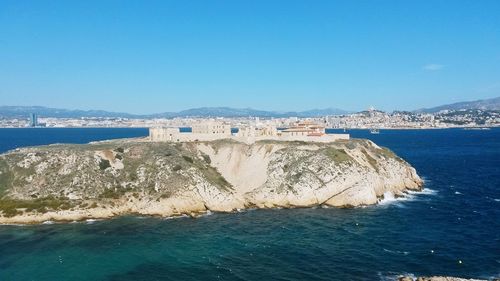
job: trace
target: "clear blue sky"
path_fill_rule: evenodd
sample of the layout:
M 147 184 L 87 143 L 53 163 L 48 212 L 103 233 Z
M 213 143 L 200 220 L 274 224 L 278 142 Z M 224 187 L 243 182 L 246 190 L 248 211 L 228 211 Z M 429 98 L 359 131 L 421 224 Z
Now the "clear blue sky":
M 165 112 L 204 106 L 249 107 L 268 110 L 297 110 L 332 107 L 354 110 L 364 109 L 371 105 L 385 110 L 422 108 L 452 102 L 500 96 L 500 1 L 475 0 L 353 1 L 271 1 L 236 1 L 183 1 L 123 1 L 41 1 L 0 0 L 0 105 L 38 105 L 76 109 L 99 109 L 137 113 Z

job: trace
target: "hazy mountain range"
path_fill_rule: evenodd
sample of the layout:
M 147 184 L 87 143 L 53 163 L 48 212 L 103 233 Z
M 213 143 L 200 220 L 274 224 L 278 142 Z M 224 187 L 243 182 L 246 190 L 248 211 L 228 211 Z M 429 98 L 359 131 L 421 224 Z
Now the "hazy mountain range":
M 284 112 L 257 110 L 249 108 L 211 107 L 205 107 L 189 109 L 177 112 L 168 112 L 153 114 L 143 114 L 145 115 L 116 112 L 112 112 L 100 110 L 74 110 L 51 108 L 39 106 L 0 106 L 0 117 L 9 118 L 27 118 L 31 113 L 35 113 L 42 117 L 72 118 L 89 117 L 110 117 L 133 118 L 163 118 L 186 117 L 247 117 L 251 116 L 266 117 L 314 117 L 330 115 L 338 115 L 352 113 L 345 110 L 334 108 L 316 109 L 294 112 Z M 444 110 L 476 109 L 493 110 L 500 110 L 500 97 L 489 99 L 456 103 L 429 108 L 415 110 L 415 112 L 435 113 Z
M 417 110 L 417 112 L 434 113 L 444 110 L 452 110 L 471 109 L 494 110 L 500 110 L 500 97 L 496 97 L 496 98 L 480 100 L 472 101 L 460 102 L 429 108 Z
M 238 108 L 220 107 L 206 107 L 189 109 L 177 112 L 168 112 L 153 114 L 133 114 L 118 112 L 112 112 L 100 110 L 72 110 L 52 108 L 37 106 L 0 106 L 0 116 L 10 118 L 25 118 L 32 113 L 35 113 L 42 117 L 72 118 L 89 117 L 110 117 L 133 118 L 163 118 L 186 117 L 246 117 L 250 116 L 267 117 L 289 117 L 293 116 L 302 117 L 313 117 L 329 115 L 337 115 L 349 113 L 350 112 L 334 108 L 320 109 L 315 109 L 297 112 L 282 112 L 258 110 L 247 108 L 242 109 Z

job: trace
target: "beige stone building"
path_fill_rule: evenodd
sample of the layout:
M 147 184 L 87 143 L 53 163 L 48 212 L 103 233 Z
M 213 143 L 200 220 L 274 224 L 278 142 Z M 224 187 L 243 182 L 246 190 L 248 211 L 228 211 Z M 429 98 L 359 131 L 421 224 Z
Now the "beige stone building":
M 179 128 L 167 127 L 155 127 L 149 129 L 149 140 L 159 142 L 185 142 L 208 141 L 227 138 L 231 138 L 231 128 L 230 124 L 219 121 L 210 120 L 198 122 L 192 125 L 192 132 L 185 132 L 181 133 Z
M 239 128 L 239 130 L 237 136 L 240 137 L 251 137 L 272 136 L 277 136 L 280 134 L 276 127 L 277 126 L 267 125 L 266 126 L 262 126 L 258 127 L 252 126 L 243 127 Z
M 192 127 L 192 133 L 195 134 L 207 134 L 225 136 L 231 136 L 231 128 L 230 124 L 220 121 L 215 121 L 211 120 L 193 124 Z
M 323 126 L 310 121 L 301 121 L 303 122 L 298 122 L 296 123 L 292 126 L 286 129 L 281 131 L 282 135 L 285 136 L 322 136 L 326 134 L 325 131 L 325 127 Z
M 179 128 L 169 127 L 156 127 L 154 128 L 150 128 L 149 131 L 149 137 L 150 141 L 180 141 L 180 130 Z

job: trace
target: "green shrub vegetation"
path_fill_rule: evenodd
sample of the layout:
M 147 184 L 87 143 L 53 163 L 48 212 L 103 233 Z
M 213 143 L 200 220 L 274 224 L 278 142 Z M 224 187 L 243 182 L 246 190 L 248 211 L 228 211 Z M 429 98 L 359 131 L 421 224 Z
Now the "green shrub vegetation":
M 105 170 L 107 168 L 111 167 L 109 160 L 104 159 L 100 159 L 102 160 L 99 163 L 99 167 L 101 170 Z
M 138 178 L 136 173 L 134 172 L 133 172 L 129 174 L 129 179 L 132 181 L 136 181 Z
M 353 160 L 351 156 L 346 153 L 344 149 L 339 149 L 331 147 L 329 147 L 325 149 L 325 153 L 329 158 L 335 162 L 340 163 L 347 162 Z
M 377 161 L 364 149 L 362 149 L 362 152 L 367 159 L 370 165 L 378 172 L 379 170 Z
M 188 156 L 184 155 L 182 156 L 184 160 L 190 163 L 193 163 L 194 162 L 192 158 Z
M 207 165 L 203 170 L 204 175 L 208 181 L 223 189 L 224 190 L 228 190 L 232 188 L 232 185 L 218 172 L 216 168 Z
M 298 181 L 302 175 L 302 172 L 298 172 L 294 174 L 293 177 L 296 181 Z
M 99 196 L 99 198 L 112 199 L 118 199 L 128 192 L 132 191 L 132 188 L 118 187 L 114 188 L 105 189 Z
M 221 186 L 230 186 L 232 185 L 228 182 L 227 181 L 222 175 L 218 175 L 220 176 L 216 177 L 216 182 Z
M 209 155 L 203 154 L 202 155 L 202 156 L 204 160 L 207 164 L 211 164 L 211 159 Z
M 393 158 L 398 161 L 403 162 L 405 161 L 402 159 L 394 153 L 394 152 L 387 148 L 383 147 L 381 149 L 377 149 L 377 152 L 383 156 L 387 158 Z
M 13 178 L 13 174 L 9 171 L 9 168 L 7 164 L 4 160 L 0 159 L 0 196 L 11 186 Z
M 0 199 L 0 210 L 5 217 L 10 217 L 21 214 L 23 209 L 28 212 L 37 211 L 35 212 L 44 213 L 51 210 L 67 210 L 73 207 L 74 205 L 71 201 L 65 198 L 46 197 L 32 200 L 20 200 L 16 199 L 4 198 Z
M 353 150 L 351 149 L 355 149 L 357 147 L 357 143 L 352 141 L 348 142 L 347 141 L 346 146 L 347 148 Z

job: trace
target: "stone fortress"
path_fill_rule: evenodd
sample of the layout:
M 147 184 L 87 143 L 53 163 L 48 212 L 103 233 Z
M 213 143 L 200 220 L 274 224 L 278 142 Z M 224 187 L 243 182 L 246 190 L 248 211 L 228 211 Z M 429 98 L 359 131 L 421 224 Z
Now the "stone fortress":
M 232 133 L 230 124 L 222 120 L 214 119 L 208 120 L 200 120 L 195 123 L 191 124 L 192 132 L 181 132 L 180 127 L 154 127 L 149 129 L 149 140 L 155 142 L 183 142 L 212 141 L 222 139 L 230 139 L 244 143 L 251 144 L 257 141 L 267 140 L 282 141 L 328 142 L 332 142 L 338 140 L 347 140 L 350 138 L 349 134 L 327 134 L 324 126 L 310 121 L 296 121 L 286 128 L 278 128 L 275 126 L 267 124 L 248 125 L 237 128 L 237 132 Z

